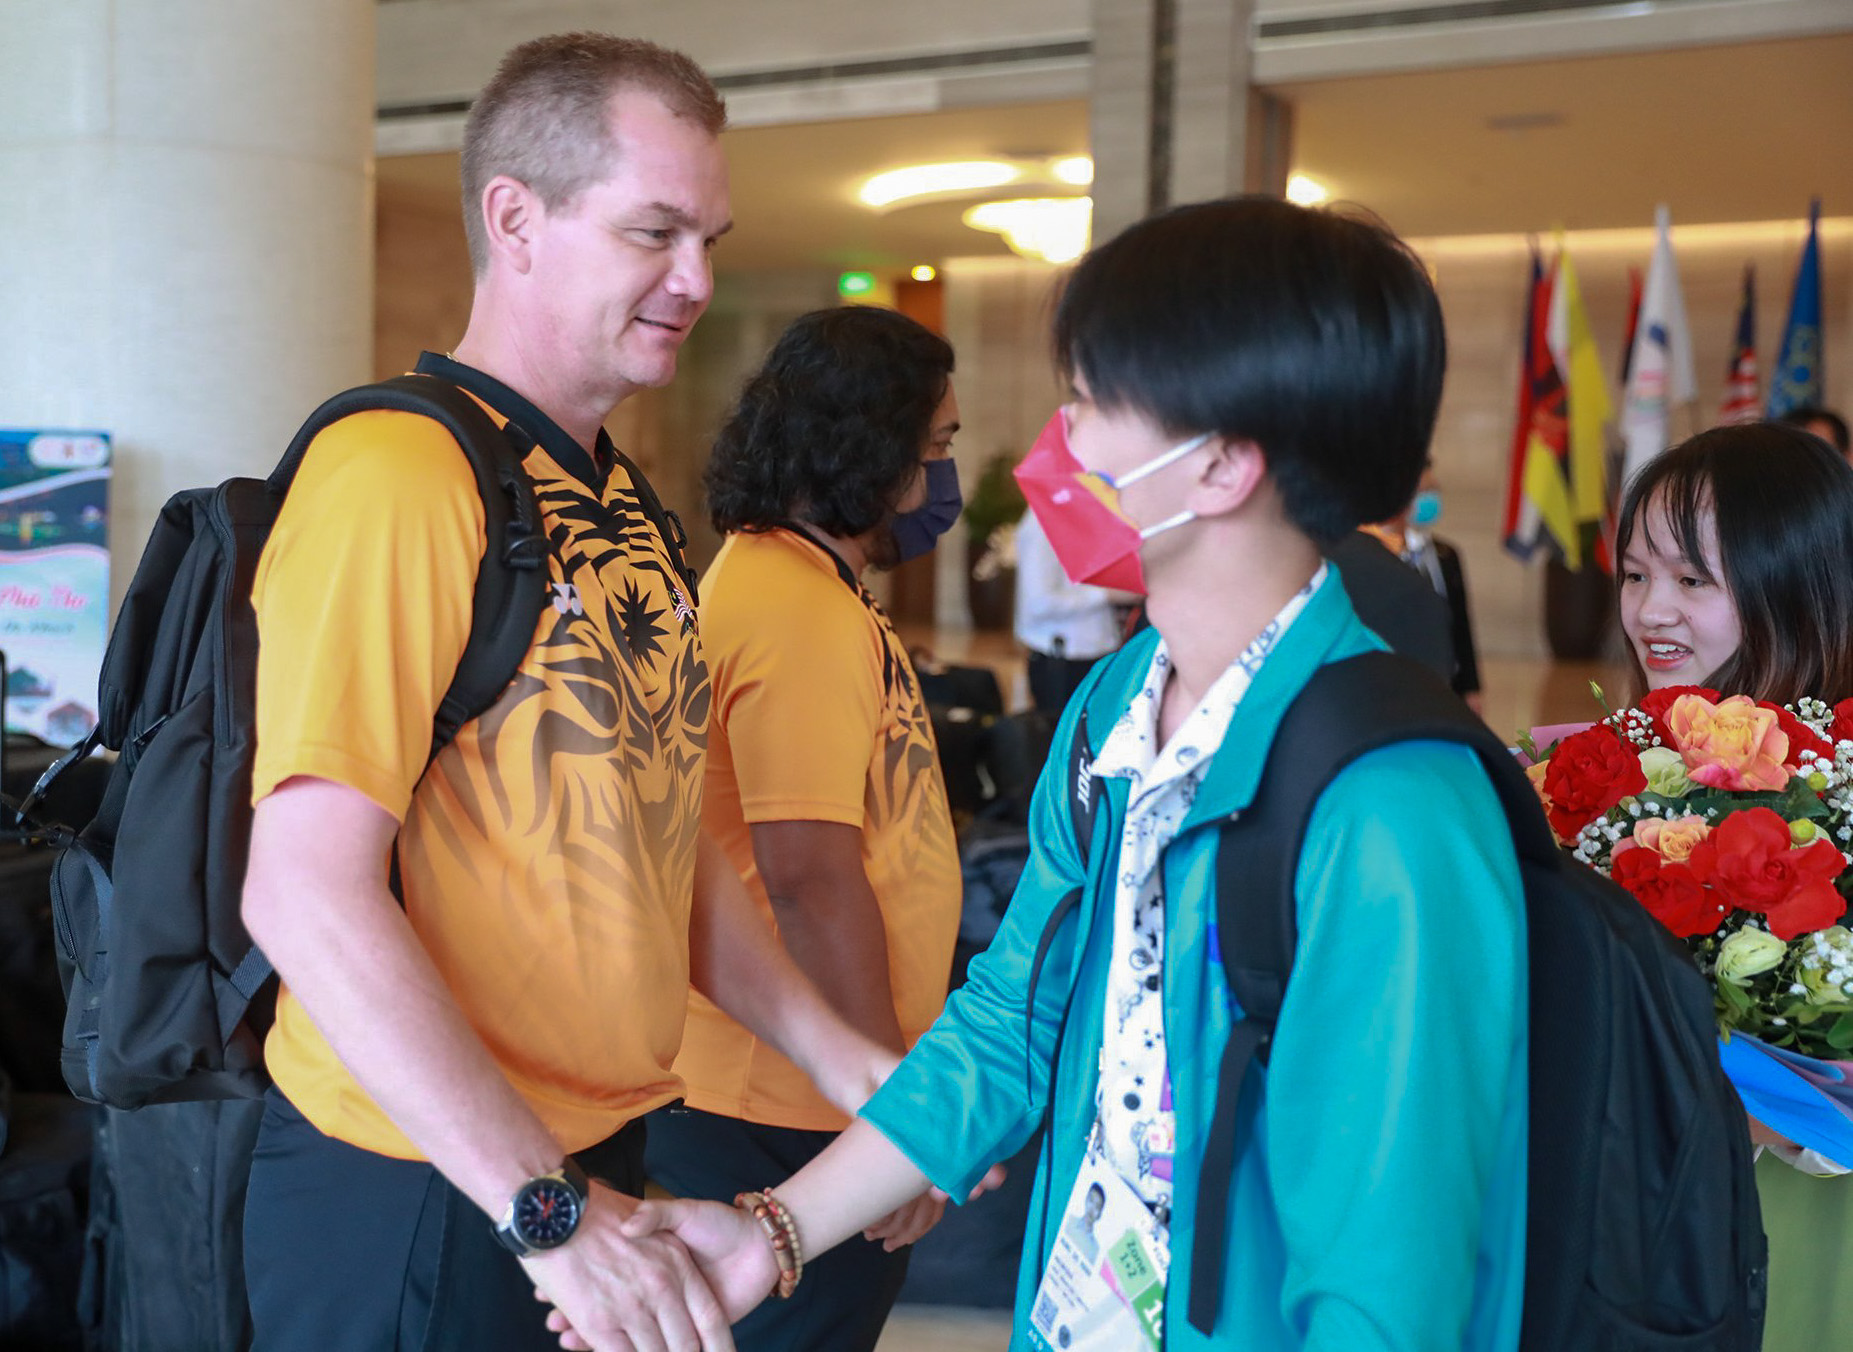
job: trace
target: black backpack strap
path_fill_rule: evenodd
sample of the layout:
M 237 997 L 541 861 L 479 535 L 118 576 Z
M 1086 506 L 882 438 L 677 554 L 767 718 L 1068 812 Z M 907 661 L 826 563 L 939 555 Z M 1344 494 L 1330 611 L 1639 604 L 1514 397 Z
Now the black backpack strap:
M 613 450 L 617 463 L 625 470 L 636 490 L 641 505 L 665 544 L 673 565 L 687 589 L 689 605 L 697 605 L 699 599 L 696 573 L 687 560 L 687 538 L 680 516 L 664 507 L 646 476 L 625 454 L 614 446 Z
M 1477 752 L 1499 795 L 1521 857 L 1555 868 L 1561 857 L 1531 786 L 1509 752 L 1433 672 L 1409 659 L 1380 650 L 1323 666 L 1298 695 L 1277 728 L 1253 804 L 1222 825 L 1217 862 L 1217 947 L 1232 994 L 1244 1015 L 1232 1028 L 1219 1069 L 1215 1103 L 1200 1172 L 1188 1321 L 1207 1336 L 1219 1312 L 1230 1186 L 1235 1162 L 1236 1105 L 1251 1062 L 1267 1063 L 1297 944 L 1296 878 L 1306 830 L 1320 794 L 1345 767 L 1367 753 L 1402 741 L 1431 740 L 1467 745 Z
M 1125 680 L 1128 673 L 1122 670 L 1128 662 L 1129 643 L 1124 645 L 1102 658 L 1096 663 L 1070 698 L 1070 703 L 1080 705 L 1068 754 L 1066 782 L 1071 822 L 1077 851 L 1084 875 L 1089 870 L 1092 841 L 1098 810 L 1104 796 L 1104 787 L 1091 770 L 1097 751 L 1090 732 L 1089 716 L 1093 699 L 1099 687 L 1111 680 Z M 1149 664 L 1149 652 L 1144 659 Z
M 1075 843 L 1085 874 L 1089 866 L 1093 832 L 1103 788 L 1091 771 L 1094 755 L 1088 728 L 1088 712 L 1084 707 L 1078 716 L 1068 756 L 1067 795 Z
M 1040 936 L 1029 975 L 1026 1005 L 1032 1001 L 1047 954 L 1056 932 L 1082 899 L 1090 866 L 1091 845 L 1103 788 L 1092 772 L 1093 750 L 1088 729 L 1088 711 L 1084 706 L 1079 712 L 1067 754 L 1066 795 L 1074 838 L 1083 876 L 1083 884 L 1065 895 L 1052 911 Z M 1085 700 L 1097 678 L 1091 678 L 1073 698 Z
M 439 422 L 454 436 L 469 461 L 485 511 L 486 552 L 473 591 L 471 632 L 457 671 L 437 710 L 429 758 L 433 760 L 467 722 L 489 708 L 506 688 L 532 644 L 545 594 L 545 542 L 531 479 L 523 466 L 525 436 L 511 422 L 504 433 L 474 399 L 444 379 L 427 375 L 407 375 L 348 390 L 329 399 L 306 420 L 267 483 L 270 493 L 285 495 L 313 438 L 333 423 L 354 413 L 379 410 L 410 412 Z

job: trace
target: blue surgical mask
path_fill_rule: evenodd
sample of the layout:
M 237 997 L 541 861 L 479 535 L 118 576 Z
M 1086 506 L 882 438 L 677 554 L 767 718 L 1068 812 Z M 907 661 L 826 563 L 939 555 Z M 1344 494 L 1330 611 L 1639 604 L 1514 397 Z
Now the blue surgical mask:
M 900 562 L 905 562 L 929 553 L 936 545 L 939 538 L 959 519 L 964 504 L 956 464 L 950 457 L 927 460 L 924 464 L 926 496 L 921 506 L 896 516 L 890 525 Z
M 1442 510 L 1442 499 L 1440 491 L 1429 489 L 1418 492 L 1412 502 L 1409 520 L 1411 524 L 1420 527 L 1432 526 L 1440 518 Z

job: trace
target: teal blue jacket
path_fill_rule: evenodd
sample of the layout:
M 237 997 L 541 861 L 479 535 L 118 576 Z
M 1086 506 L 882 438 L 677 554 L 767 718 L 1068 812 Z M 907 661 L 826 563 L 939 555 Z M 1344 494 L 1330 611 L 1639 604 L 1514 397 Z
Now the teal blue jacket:
M 1298 952 L 1265 1073 L 1250 1073 L 1237 1106 L 1237 1159 L 1224 1235 L 1224 1282 L 1213 1337 L 1186 1322 L 1200 1160 L 1213 1106 L 1218 1062 L 1236 1010 L 1212 940 L 1218 822 L 1253 802 L 1266 753 L 1285 710 L 1319 665 L 1384 645 L 1358 621 L 1334 572 L 1256 674 L 1178 835 L 1164 856 L 1166 1033 L 1177 1130 L 1165 1347 L 1181 1352 L 1450 1352 L 1505 1352 L 1517 1346 L 1523 1291 L 1527 1122 L 1527 973 L 1523 903 L 1510 837 L 1493 789 L 1468 748 L 1403 742 L 1359 758 L 1330 785 L 1315 810 L 1297 872 Z M 1030 861 L 996 938 L 938 1020 L 862 1114 L 951 1196 L 964 1197 L 987 1166 L 1016 1152 L 1048 1117 L 1019 1276 L 1013 1349 L 1027 1347 L 1027 1311 L 1053 1245 L 1094 1116 L 1117 857 L 1127 780 L 1108 779 L 1088 865 L 1077 845 L 1067 798 L 1067 757 L 1080 707 L 1102 739 L 1142 684 L 1158 638 L 1145 634 L 1072 700 L 1033 800 Z M 1051 913 L 1077 888 L 1081 899 L 1053 932 L 1032 992 L 1030 974 Z

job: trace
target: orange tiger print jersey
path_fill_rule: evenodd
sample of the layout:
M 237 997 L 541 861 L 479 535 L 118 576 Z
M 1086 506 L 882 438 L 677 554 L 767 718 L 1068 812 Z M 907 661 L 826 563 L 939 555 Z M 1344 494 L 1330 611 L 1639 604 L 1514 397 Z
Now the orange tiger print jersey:
M 957 846 L 929 717 L 905 649 L 879 604 L 823 546 L 781 529 L 729 537 L 704 580 L 700 614 L 716 692 L 703 817 L 767 917 L 774 915 L 754 858 L 751 825 L 768 821 L 825 821 L 855 826 L 862 831 L 863 867 L 882 913 L 897 1020 L 909 1045 L 930 1026 L 944 1005 L 962 895 Z M 795 1066 L 697 992 L 691 992 L 689 1022 L 677 1070 L 687 1083 L 687 1102 L 698 1109 L 770 1126 L 839 1131 L 848 1123 Z
M 587 455 L 519 396 L 467 367 L 427 357 L 501 419 L 511 415 L 539 442 L 527 456 L 548 543 L 548 600 L 517 676 L 495 707 L 465 727 L 423 778 L 432 719 L 469 635 L 471 587 L 484 549 L 483 511 L 467 461 L 446 430 L 432 421 L 400 412 L 364 412 L 328 428 L 311 447 L 263 557 L 253 594 L 260 632 L 254 798 L 299 775 L 353 786 L 402 822 L 399 854 L 407 914 L 420 940 L 499 1067 L 568 1151 L 585 1148 L 682 1092 L 672 1067 L 682 1033 L 688 978 L 687 930 L 703 783 L 710 686 L 690 600 L 622 465 L 600 475 Z M 285 987 L 266 1049 L 271 1074 L 289 1099 L 324 1133 L 379 1154 L 416 1159 L 419 1153 L 362 1089 Z

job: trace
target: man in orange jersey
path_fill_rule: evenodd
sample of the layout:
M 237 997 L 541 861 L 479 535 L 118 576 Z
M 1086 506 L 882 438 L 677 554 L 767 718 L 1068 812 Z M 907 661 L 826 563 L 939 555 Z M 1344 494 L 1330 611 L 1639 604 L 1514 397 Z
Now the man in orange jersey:
M 956 843 L 928 716 L 903 644 L 862 581 L 866 573 L 928 553 L 961 512 L 957 472 L 948 452 L 960 418 L 950 379 L 954 354 L 944 340 L 896 312 L 859 305 L 804 315 L 785 331 L 718 436 L 706 476 L 713 524 L 728 538 L 703 584 L 701 619 L 714 690 L 704 816 L 797 963 L 845 1018 L 900 1053 L 932 1024 L 944 1002 L 961 896 Z M 661 1109 L 649 1120 L 649 1176 L 677 1195 L 726 1201 L 789 1176 L 827 1146 L 849 1121 L 791 1062 L 696 992 L 677 1070 L 687 1084 L 687 1106 Z M 871 1352 L 904 1279 L 909 1241 L 938 1219 L 941 1202 L 923 1197 L 812 1264 L 789 1300 L 765 1302 L 734 1329 L 742 1352 Z
M 576 33 L 514 49 L 471 109 L 461 162 L 475 289 L 468 329 L 450 356 L 425 355 L 418 367 L 472 394 L 522 448 L 542 519 L 551 600 L 513 683 L 426 767 L 434 715 L 464 647 L 484 544 L 484 509 L 467 461 L 442 425 L 406 412 L 364 412 L 334 424 L 312 444 L 263 556 L 253 594 L 260 632 L 253 830 L 243 914 L 283 981 L 266 1057 L 273 1078 L 245 1212 L 247 1259 L 257 1340 L 268 1352 L 402 1346 L 548 1348 L 540 1290 L 599 1348 L 730 1348 L 727 1321 L 678 1242 L 620 1233 L 641 1184 L 641 1116 L 682 1092 L 674 1069 L 690 979 L 815 1069 L 838 1103 L 859 1103 L 886 1054 L 842 1027 L 758 922 L 736 873 L 699 826 L 710 683 L 677 553 L 652 522 L 650 489 L 602 429 L 618 402 L 673 378 L 679 348 L 711 298 L 710 248 L 730 226 L 719 95 L 692 61 L 647 43 Z M 388 887 L 394 857 L 404 906 Z

